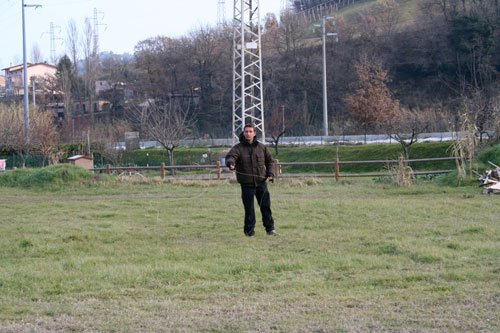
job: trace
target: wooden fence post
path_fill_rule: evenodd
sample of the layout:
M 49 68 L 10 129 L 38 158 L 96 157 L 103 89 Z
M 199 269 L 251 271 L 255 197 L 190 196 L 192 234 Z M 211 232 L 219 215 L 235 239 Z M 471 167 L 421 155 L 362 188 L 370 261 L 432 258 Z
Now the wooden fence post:
M 221 180 L 219 179 L 221 179 L 221 175 L 222 169 L 221 162 L 219 161 L 217 161 L 217 179 Z
M 110 164 L 107 164 L 107 174 L 110 175 L 111 175 L 111 168 Z
M 338 181 L 340 176 L 339 174 L 340 168 L 339 158 L 337 156 L 335 166 L 335 177 L 336 181 Z
M 161 178 L 164 179 L 165 177 L 165 164 L 163 161 L 161 164 Z
M 282 172 L 281 167 L 280 163 L 279 165 L 279 161 L 277 158 L 275 161 L 275 168 L 274 172 L 276 177 L 280 177 Z

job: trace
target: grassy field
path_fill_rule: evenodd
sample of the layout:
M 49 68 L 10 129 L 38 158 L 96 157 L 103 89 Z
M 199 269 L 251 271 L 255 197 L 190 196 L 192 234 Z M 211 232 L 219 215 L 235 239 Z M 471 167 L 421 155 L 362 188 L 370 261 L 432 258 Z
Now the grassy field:
M 409 188 L 400 188 L 366 179 L 340 182 L 310 179 L 306 180 L 280 180 L 270 186 L 278 237 L 265 236 L 259 217 L 255 239 L 244 238 L 242 230 L 242 209 L 239 186 L 230 182 L 134 185 L 111 182 L 99 185 L 78 185 L 52 190 L 0 187 L 0 332 L 52 332 L 56 331 L 117 332 L 368 332 L 500 332 L 500 251 L 499 196 L 484 196 L 478 187 L 454 188 L 421 182 Z

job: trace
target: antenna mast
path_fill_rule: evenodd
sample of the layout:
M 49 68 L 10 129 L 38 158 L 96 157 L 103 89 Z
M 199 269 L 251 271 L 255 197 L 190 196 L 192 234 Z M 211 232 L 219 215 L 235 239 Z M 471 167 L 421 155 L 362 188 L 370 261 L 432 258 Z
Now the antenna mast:
M 245 124 L 251 122 L 256 126 L 258 136 L 265 140 L 263 98 L 262 77 L 261 39 L 260 26 L 259 0 L 234 0 L 233 39 L 233 109 L 232 132 L 233 143 L 237 142 Z

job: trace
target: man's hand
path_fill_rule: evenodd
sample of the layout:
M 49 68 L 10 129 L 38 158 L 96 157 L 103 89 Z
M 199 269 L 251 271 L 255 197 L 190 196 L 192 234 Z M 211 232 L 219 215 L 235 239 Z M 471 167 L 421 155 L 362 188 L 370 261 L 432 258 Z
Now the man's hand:
M 235 165 L 234 164 L 230 164 L 229 166 L 229 170 L 231 171 L 235 171 Z
M 269 182 L 273 183 L 274 181 L 273 177 L 272 176 L 268 176 L 267 179 Z

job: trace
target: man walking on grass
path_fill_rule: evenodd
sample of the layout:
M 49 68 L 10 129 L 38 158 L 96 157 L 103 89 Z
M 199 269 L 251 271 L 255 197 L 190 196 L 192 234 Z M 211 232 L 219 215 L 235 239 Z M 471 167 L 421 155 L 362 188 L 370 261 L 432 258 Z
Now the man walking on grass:
M 236 177 L 241 186 L 242 194 L 242 199 L 245 213 L 244 224 L 244 232 L 246 236 L 253 237 L 255 234 L 254 228 L 256 223 L 254 205 L 254 197 L 256 198 L 259 205 L 266 234 L 274 236 L 278 234 L 275 231 L 271 208 L 270 194 L 265 180 L 273 181 L 273 166 L 274 162 L 271 154 L 267 147 L 256 139 L 256 130 L 254 124 L 245 124 L 243 133 L 240 136 L 240 142 L 233 147 L 226 156 L 225 162 L 227 167 L 232 171 L 236 171 Z

